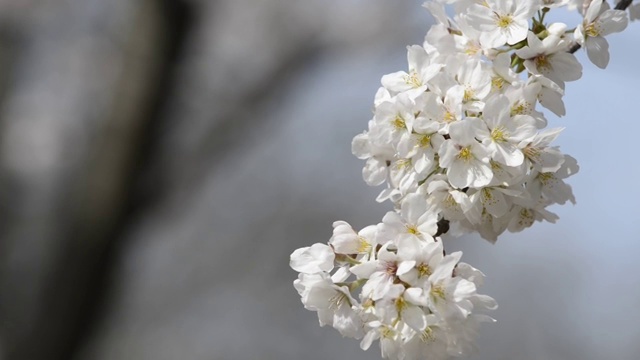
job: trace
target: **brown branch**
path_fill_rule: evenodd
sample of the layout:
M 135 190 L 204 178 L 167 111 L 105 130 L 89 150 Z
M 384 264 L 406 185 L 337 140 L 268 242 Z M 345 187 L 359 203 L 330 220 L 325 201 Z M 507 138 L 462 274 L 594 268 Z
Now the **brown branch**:
M 437 222 L 437 231 L 434 237 L 437 237 L 446 233 L 449 231 L 450 225 L 449 221 L 443 218 Z
M 618 2 L 614 8 L 616 10 L 625 10 L 632 4 L 633 0 L 622 0 Z M 576 42 L 574 42 L 570 47 L 568 51 L 568 52 L 573 54 L 581 48 L 581 45 Z

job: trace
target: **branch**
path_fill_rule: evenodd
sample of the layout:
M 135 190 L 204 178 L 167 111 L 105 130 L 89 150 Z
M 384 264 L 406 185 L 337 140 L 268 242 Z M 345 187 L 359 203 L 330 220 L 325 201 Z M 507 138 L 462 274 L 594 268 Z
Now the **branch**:
M 632 4 L 633 0 L 620 0 L 613 9 L 617 10 L 625 10 Z M 573 54 L 574 53 L 581 48 L 581 45 L 576 42 L 574 42 L 570 47 L 568 51 L 568 52 Z

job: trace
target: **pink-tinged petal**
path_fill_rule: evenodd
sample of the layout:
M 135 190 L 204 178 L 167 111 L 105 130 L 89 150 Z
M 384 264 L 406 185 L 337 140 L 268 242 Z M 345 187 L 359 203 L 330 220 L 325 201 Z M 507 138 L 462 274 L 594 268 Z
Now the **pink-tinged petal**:
M 610 58 L 610 55 L 608 50 L 609 46 L 607 40 L 603 37 L 600 36 L 596 37 L 588 37 L 585 43 L 587 54 L 590 61 L 603 70 L 607 66 Z

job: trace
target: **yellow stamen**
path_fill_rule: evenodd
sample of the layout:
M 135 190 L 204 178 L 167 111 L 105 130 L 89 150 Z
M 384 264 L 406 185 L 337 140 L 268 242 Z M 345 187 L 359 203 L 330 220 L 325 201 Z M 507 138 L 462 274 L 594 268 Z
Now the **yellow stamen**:
M 508 14 L 506 15 L 498 15 L 498 17 L 496 20 L 496 25 L 501 28 L 504 29 L 508 27 L 513 23 L 513 19 L 512 15 Z
M 393 126 L 397 129 L 404 129 L 406 128 L 406 124 L 404 119 L 399 115 L 397 115 L 391 122 Z
M 443 117 L 443 119 L 446 123 L 450 123 L 454 121 L 455 121 L 455 114 L 450 111 L 446 111 Z
M 370 251 L 372 247 L 370 243 L 364 238 L 360 236 L 358 238 L 358 253 L 366 253 Z
M 421 148 L 431 147 L 431 135 L 423 135 L 419 138 L 419 142 L 418 143 Z
M 421 87 L 423 85 L 417 73 L 418 72 L 412 71 L 409 75 L 405 76 L 404 77 L 405 83 L 415 88 Z
M 432 273 L 432 269 L 426 264 L 420 264 L 417 268 L 419 275 L 419 277 L 428 276 L 430 276 Z
M 494 128 L 491 133 L 491 138 L 496 142 L 505 142 L 508 135 L 505 128 L 501 126 L 497 126 L 499 127 Z
M 446 300 L 445 290 L 443 286 L 439 285 L 436 285 L 431 287 L 431 292 L 430 290 L 431 295 L 436 301 L 439 297 L 439 299 Z
M 415 226 L 412 225 L 408 225 L 406 226 L 408 233 L 418 236 L 422 234 L 420 232 Z
M 502 77 L 496 76 L 497 77 L 493 77 L 491 83 L 492 83 L 492 87 L 495 89 L 501 90 L 503 87 L 505 83 L 505 81 Z
M 420 335 L 420 337 L 421 341 L 426 342 L 431 342 L 435 341 L 435 337 L 433 333 L 433 330 L 429 327 L 427 327 Z
M 475 92 L 471 89 L 469 88 L 465 88 L 464 92 L 463 101 L 468 101 L 472 100 L 475 96 Z
M 600 35 L 601 31 L 600 27 L 596 24 L 594 23 L 590 23 L 592 24 L 588 24 L 585 28 L 585 34 L 590 37 L 596 37 Z
M 527 115 L 531 113 L 531 109 L 532 107 L 530 103 L 525 101 L 521 101 L 516 104 L 511 108 L 510 113 L 511 116 L 520 115 Z
M 544 54 L 542 54 L 537 56 L 534 60 L 534 62 L 539 71 L 546 71 L 552 69 L 552 64 L 551 66 L 550 59 Z
M 460 159 L 466 162 L 471 161 L 469 160 L 473 159 L 473 155 L 470 149 L 470 147 L 465 147 L 459 150 L 458 159 Z
M 400 314 L 401 313 L 403 309 L 405 309 L 408 305 L 404 299 L 403 297 L 400 297 L 395 300 L 396 311 Z
M 546 185 L 550 182 L 556 179 L 554 173 L 546 172 L 548 173 L 542 173 L 538 174 L 538 178 L 543 185 Z

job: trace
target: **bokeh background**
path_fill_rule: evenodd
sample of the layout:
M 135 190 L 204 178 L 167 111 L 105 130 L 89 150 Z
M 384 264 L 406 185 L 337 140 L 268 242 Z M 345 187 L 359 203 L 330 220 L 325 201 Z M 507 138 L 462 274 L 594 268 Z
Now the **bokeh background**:
M 296 248 L 329 240 L 333 220 L 347 220 L 357 228 L 378 222 L 390 206 L 373 201 L 380 189 L 368 188 L 361 179 L 362 162 L 350 154 L 350 139 L 365 128 L 371 113 L 373 97 L 381 75 L 406 68 L 405 45 L 421 42 L 431 20 L 419 0 L 243 0 L 0 0 L 0 360 L 142 360 L 379 359 L 378 347 L 363 353 L 355 340 L 343 339 L 335 330 L 319 327 L 314 313 L 304 310 L 291 283 L 296 275 L 288 266 L 288 255 Z M 640 27 L 632 23 L 625 33 L 610 36 L 612 62 L 606 71 L 599 70 L 579 54 L 584 64 L 584 78 L 567 86 L 565 119 L 550 118 L 550 126 L 566 127 L 557 144 L 580 161 L 581 171 L 570 180 L 579 204 L 553 208 L 561 217 L 557 224 L 538 224 L 524 233 L 503 235 L 495 246 L 473 236 L 447 241 L 447 251 L 463 250 L 465 261 L 483 270 L 488 277 L 482 291 L 498 299 L 497 323 L 483 327 L 475 360 L 637 360 L 640 356 L 640 277 L 637 270 L 640 247 L 640 178 L 638 98 Z

